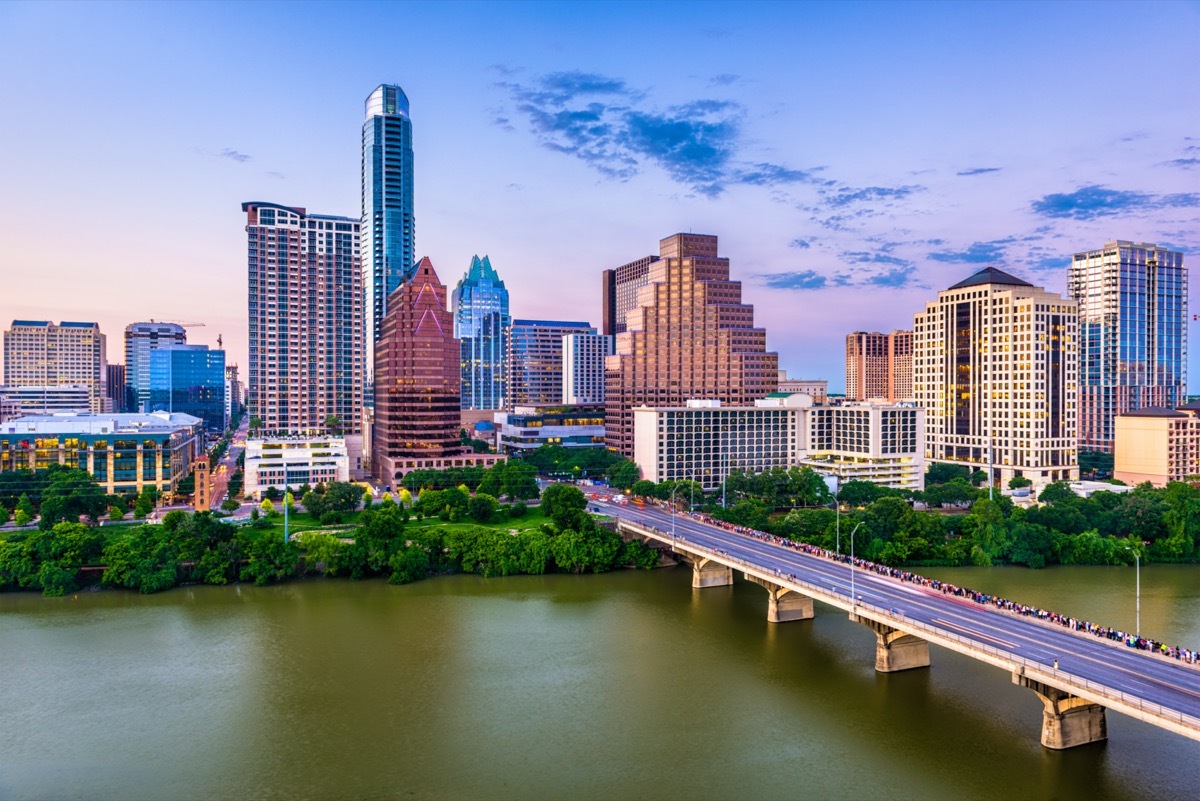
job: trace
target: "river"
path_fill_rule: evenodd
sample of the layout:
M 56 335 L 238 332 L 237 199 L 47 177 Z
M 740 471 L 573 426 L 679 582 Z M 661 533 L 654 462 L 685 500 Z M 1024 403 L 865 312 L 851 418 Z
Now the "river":
M 271 587 L 192 587 L 146 597 L 114 590 L 52 600 L 29 594 L 0 594 L 0 799 L 402 798 L 407 799 L 1098 799 L 1200 797 L 1200 744 L 1110 712 L 1108 742 L 1065 752 L 1046 752 L 1038 743 L 1042 706 L 1033 693 L 1013 686 L 1007 673 L 934 647 L 931 669 L 884 676 L 874 673 L 874 635 L 836 610 L 817 604 L 815 620 L 778 625 L 765 623 L 766 594 L 752 583 L 693 592 L 687 568 L 594 575 L 490 579 L 458 575 L 395 588 L 379 581 L 316 580 Z M 1133 626 L 1134 570 L 1117 568 L 997 569 L 926 570 L 954 582 L 1108 623 Z M 1172 642 L 1200 646 L 1200 566 L 1143 568 L 1142 632 Z

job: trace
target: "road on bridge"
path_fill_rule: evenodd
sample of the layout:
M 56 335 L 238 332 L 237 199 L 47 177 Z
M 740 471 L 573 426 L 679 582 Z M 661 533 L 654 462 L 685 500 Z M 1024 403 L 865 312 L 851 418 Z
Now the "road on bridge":
M 854 590 L 860 601 L 973 643 L 980 648 L 1004 651 L 1038 665 L 1049 675 L 1062 677 L 1063 683 L 1080 683 L 1072 679 L 1083 679 L 1178 714 L 1200 718 L 1200 668 L 1124 646 L 1121 641 L 1112 641 L 1050 623 L 1005 612 L 991 606 L 861 569 L 854 570 Z M 656 507 L 616 504 L 611 497 L 602 496 L 589 502 L 594 508 L 630 523 L 652 526 L 666 533 L 674 532 L 688 543 L 718 551 L 779 575 L 793 575 L 798 579 L 850 600 L 851 594 L 851 570 L 848 563 L 838 562 L 738 533 Z

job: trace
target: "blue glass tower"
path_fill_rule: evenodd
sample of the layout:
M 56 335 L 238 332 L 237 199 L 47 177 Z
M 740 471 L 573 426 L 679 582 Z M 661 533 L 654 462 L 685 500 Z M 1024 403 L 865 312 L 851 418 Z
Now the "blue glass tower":
M 411 277 L 416 268 L 412 131 L 408 98 L 399 86 L 385 84 L 376 88 L 365 101 L 365 119 L 362 131 L 362 201 L 361 254 L 363 281 L 366 358 L 365 364 L 368 375 L 373 375 L 374 347 L 379 338 L 381 321 L 386 313 L 388 296 Z
M 461 405 L 463 409 L 503 409 L 506 395 L 507 330 L 512 321 L 509 315 L 509 294 L 487 256 L 474 256 L 467 274 L 458 283 L 452 295 L 452 306 L 454 314 L 454 335 L 461 341 L 462 368 Z
M 184 413 L 202 419 L 208 431 L 223 431 L 226 425 L 225 406 L 225 353 L 221 350 L 212 350 L 202 345 L 166 345 L 149 352 L 149 406 L 151 410 Z

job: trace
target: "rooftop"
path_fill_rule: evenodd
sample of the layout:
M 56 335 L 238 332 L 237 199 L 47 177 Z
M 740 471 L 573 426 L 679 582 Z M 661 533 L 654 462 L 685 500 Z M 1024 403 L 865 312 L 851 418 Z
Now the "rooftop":
M 66 412 L 42 415 L 29 415 L 0 424 L 0 434 L 104 434 L 170 432 L 180 428 L 188 428 L 201 425 L 203 420 L 187 414 L 158 411 L 145 414 L 136 413 L 122 414 L 99 414 Z
M 1133 417 L 1173 417 L 1177 418 L 1188 417 L 1182 412 L 1165 407 L 1152 406 L 1126 412 L 1120 416 Z
M 987 267 L 950 287 L 950 290 L 991 284 L 1032 287 L 1033 285 L 1006 272 L 994 267 Z

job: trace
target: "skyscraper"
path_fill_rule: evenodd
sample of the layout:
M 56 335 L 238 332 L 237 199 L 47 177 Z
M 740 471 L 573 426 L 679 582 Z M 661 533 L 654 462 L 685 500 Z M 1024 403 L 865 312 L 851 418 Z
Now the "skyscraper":
M 886 399 L 890 402 L 912 398 L 912 331 L 895 330 L 887 334 L 876 332 L 854 332 L 846 337 L 846 397 L 850 400 Z
M 957 464 L 985 471 L 994 464 L 1000 486 L 1021 475 L 1040 487 L 1052 481 L 1078 479 L 1077 438 L 1078 365 L 1076 303 L 989 266 L 938 294 L 937 299 L 914 317 L 914 394 L 918 405 L 925 409 L 927 460 Z
M 603 404 L 605 397 L 605 359 L 613 354 L 615 341 L 613 336 L 591 333 L 570 333 L 562 337 L 563 386 L 562 403 L 567 404 Z
M 150 378 L 150 352 L 168 345 L 183 345 L 187 343 L 186 331 L 183 326 L 173 323 L 149 321 L 133 323 L 126 326 L 124 336 L 126 379 L 125 408 L 132 412 L 149 412 Z
M 1114 240 L 1097 250 L 1075 253 L 1069 270 L 1068 292 L 1079 304 L 1080 349 L 1080 391 L 1079 424 L 1080 448 L 1112 453 L 1115 438 L 1114 417 L 1149 406 L 1176 408 L 1187 400 L 1187 278 L 1182 253 L 1151 244 Z
M 363 349 L 362 276 L 359 249 L 359 221 L 353 218 L 308 214 L 304 208 L 249 201 L 241 206 L 247 215 L 249 294 L 249 353 L 247 406 L 250 418 L 259 418 L 265 431 L 291 434 L 326 433 L 328 418 L 338 417 L 342 434 L 359 434 L 363 395 Z
M 650 265 L 655 261 L 656 256 L 646 256 L 616 268 L 604 270 L 602 274 L 602 334 L 614 335 L 626 331 L 626 318 L 630 310 L 637 305 L 638 290 L 648 282 Z
M 638 406 L 680 406 L 690 399 L 713 399 L 736 405 L 747 405 L 775 390 L 778 382 L 778 354 L 766 351 L 766 332 L 754 326 L 754 306 L 742 303 L 740 282 L 730 280 L 729 259 L 717 256 L 717 236 L 677 234 L 660 241 L 660 255 L 649 267 L 647 283 L 638 290 L 636 305 L 626 314 L 627 331 L 617 334 L 616 353 L 606 361 L 606 431 L 608 447 L 633 459 L 633 407 Z
M 454 335 L 461 342 L 461 408 L 485 410 L 504 408 L 506 393 L 506 369 L 508 329 L 511 324 L 509 313 L 509 294 L 486 254 L 482 259 L 475 255 L 467 272 L 453 291 Z
M 4 332 L 4 385 L 11 387 L 36 387 L 85 386 L 88 390 L 90 410 L 95 413 L 107 411 L 108 401 L 106 395 L 107 372 L 106 365 L 106 339 L 95 322 L 64 322 L 57 324 L 47 321 L 14 320 L 10 329 Z
M 377 87 L 365 100 L 365 118 L 362 130 L 361 189 L 362 195 L 361 258 L 367 374 L 369 378 L 374 362 L 374 346 L 381 334 L 381 322 L 387 311 L 388 298 L 416 270 L 412 129 L 408 99 L 400 86 L 383 84 Z
M 227 421 L 225 398 L 225 351 L 211 350 L 205 345 L 166 345 L 149 352 L 150 371 L 149 404 L 152 410 L 186 414 L 202 419 L 207 430 L 219 432 L 225 429 Z
M 375 417 L 372 452 L 373 473 L 390 488 L 399 485 L 405 474 L 415 469 L 436 469 L 473 464 L 489 464 L 503 457 L 471 453 L 460 441 L 460 348 L 453 335 L 451 315 L 446 306 L 446 287 L 441 283 L 429 258 L 422 258 L 413 277 L 391 295 L 376 353 L 374 400 Z
M 587 322 L 528 320 L 513 320 L 509 333 L 506 408 L 511 410 L 517 406 L 533 406 L 556 405 L 562 403 L 563 389 L 563 338 L 570 334 L 596 334 L 595 329 Z

